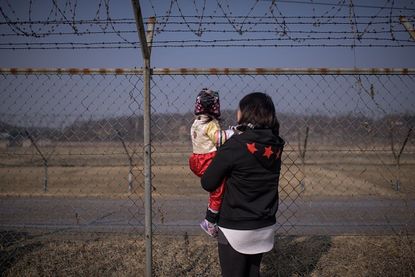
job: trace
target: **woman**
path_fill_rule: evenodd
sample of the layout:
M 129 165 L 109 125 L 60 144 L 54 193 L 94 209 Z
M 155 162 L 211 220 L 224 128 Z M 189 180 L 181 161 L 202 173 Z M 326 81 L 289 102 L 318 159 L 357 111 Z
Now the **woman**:
M 201 179 L 202 187 L 209 192 L 213 191 L 221 185 L 221 181 L 226 178 L 225 191 L 218 221 L 219 230 L 218 241 L 219 258 L 223 276 L 259 276 L 262 257 L 263 253 L 270 251 L 273 247 L 276 227 L 276 214 L 278 207 L 278 186 L 281 164 L 281 158 L 284 142 L 279 136 L 279 124 L 275 113 L 275 109 L 272 99 L 264 93 L 256 92 L 247 95 L 241 99 L 237 113 L 238 128 L 242 132 L 232 136 L 220 149 Z

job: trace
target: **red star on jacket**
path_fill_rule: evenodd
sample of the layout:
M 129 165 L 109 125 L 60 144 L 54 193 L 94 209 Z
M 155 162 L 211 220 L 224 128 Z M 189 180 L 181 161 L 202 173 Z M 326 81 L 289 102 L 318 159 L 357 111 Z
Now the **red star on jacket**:
M 257 151 L 258 151 L 255 146 L 255 143 L 247 143 L 247 147 L 249 152 L 253 154 Z
M 263 156 L 267 157 L 269 160 L 270 156 L 274 153 L 272 150 L 271 146 L 267 146 L 269 147 L 265 147 L 265 150 Z

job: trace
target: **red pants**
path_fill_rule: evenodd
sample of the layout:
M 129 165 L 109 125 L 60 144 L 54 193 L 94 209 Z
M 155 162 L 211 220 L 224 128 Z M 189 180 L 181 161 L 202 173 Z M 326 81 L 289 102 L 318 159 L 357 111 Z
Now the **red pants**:
M 215 156 L 217 152 L 211 152 L 204 154 L 197 154 L 193 153 L 189 159 L 189 166 L 193 173 L 199 177 L 201 177 L 204 173 L 210 164 L 212 160 Z M 220 186 L 214 191 L 210 193 L 208 207 L 211 211 L 218 212 L 220 208 L 224 191 L 225 180 L 223 180 Z

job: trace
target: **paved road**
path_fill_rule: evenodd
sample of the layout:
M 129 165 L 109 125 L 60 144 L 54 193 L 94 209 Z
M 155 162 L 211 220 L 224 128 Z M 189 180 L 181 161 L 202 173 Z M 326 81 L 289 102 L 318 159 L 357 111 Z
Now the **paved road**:
M 325 199 L 299 200 L 294 203 L 281 204 L 277 219 L 280 224 L 279 234 L 360 234 L 364 233 L 375 234 L 388 234 L 404 230 L 415 233 L 415 199 L 406 201 L 386 199 Z M 49 229 L 68 229 L 92 231 L 112 231 L 119 232 L 134 229 L 143 230 L 144 216 L 143 204 L 140 199 L 127 199 L 123 200 L 87 198 L 73 198 L 39 197 L 30 198 L 20 197 L 1 197 L 0 202 L 0 229 L 5 230 L 26 228 Z M 198 222 L 203 218 L 206 205 L 206 198 L 196 198 L 192 199 L 156 199 L 153 207 L 154 212 L 155 231 L 162 233 L 182 233 L 186 231 L 192 233 L 200 232 Z

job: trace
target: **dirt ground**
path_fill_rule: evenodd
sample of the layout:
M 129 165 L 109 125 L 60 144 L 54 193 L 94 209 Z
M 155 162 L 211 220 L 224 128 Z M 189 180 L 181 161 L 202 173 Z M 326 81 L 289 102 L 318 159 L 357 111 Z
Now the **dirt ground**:
M 261 268 L 262 276 L 415 276 L 415 236 L 397 234 L 393 236 L 334 236 L 277 237 L 275 248 L 264 256 Z M 145 249 L 143 237 L 139 235 L 99 235 L 83 236 L 82 239 L 67 238 L 51 235 L 41 238 L 21 233 L 6 233 L 15 239 L 5 241 L 6 232 L 2 233 L 0 275 L 9 276 L 143 276 L 144 270 Z M 199 236 L 185 236 L 155 236 L 153 240 L 153 271 L 155 276 L 221 276 L 215 240 L 203 235 Z

